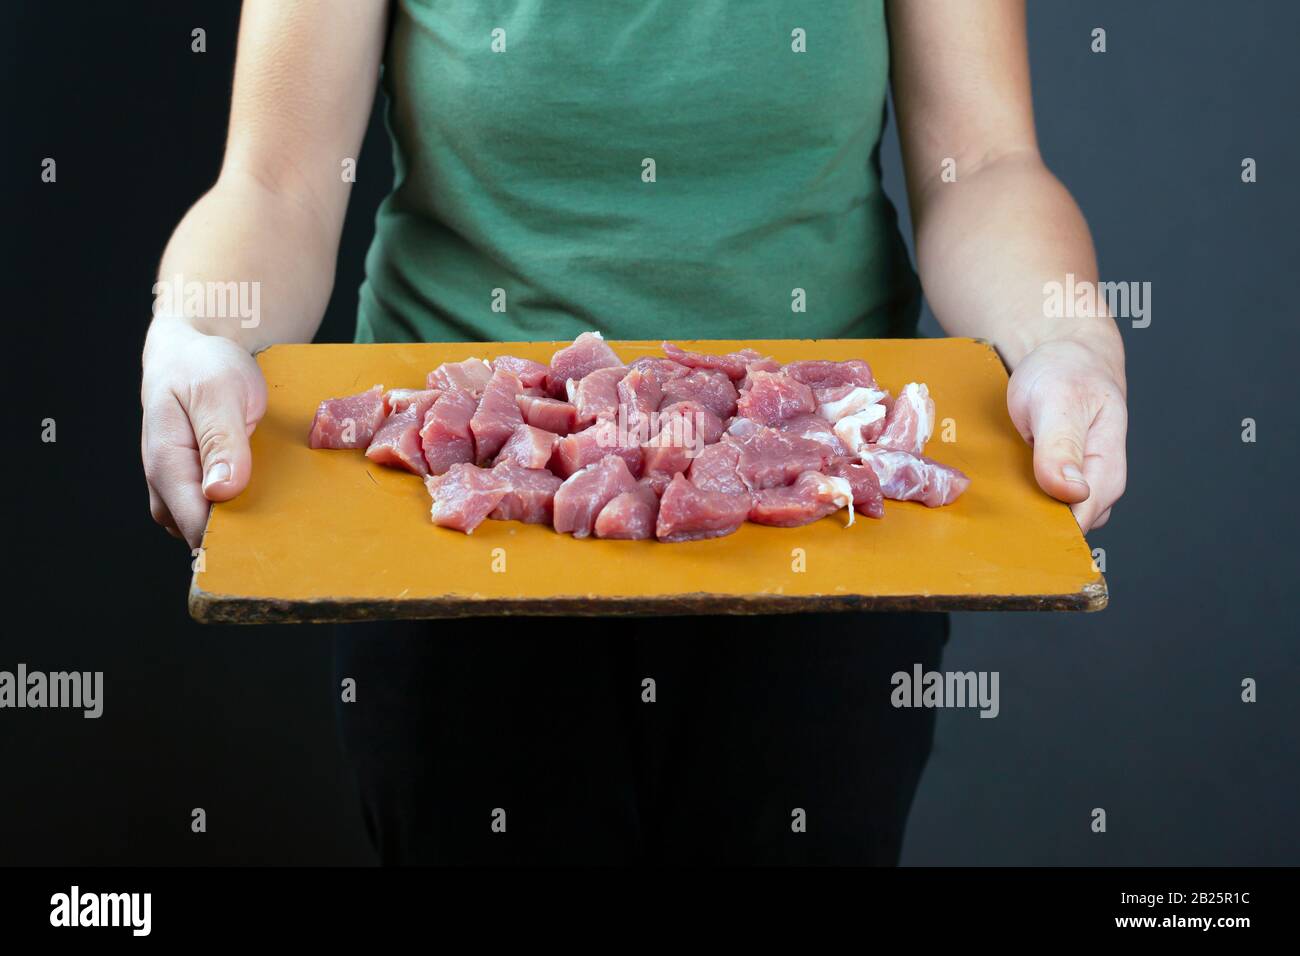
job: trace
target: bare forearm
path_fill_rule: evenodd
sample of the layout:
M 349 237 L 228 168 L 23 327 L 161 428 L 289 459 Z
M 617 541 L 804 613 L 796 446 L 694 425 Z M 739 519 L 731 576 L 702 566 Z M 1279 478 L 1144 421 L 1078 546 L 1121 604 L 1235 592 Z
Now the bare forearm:
M 159 268 L 159 303 L 167 314 L 156 322 L 180 318 L 200 331 L 230 339 L 251 352 L 277 342 L 310 341 L 319 326 L 333 285 L 336 242 L 332 231 L 309 206 L 291 194 L 276 191 L 239 171 L 227 171 L 215 186 L 192 207 L 174 231 Z M 225 305 L 224 291 L 239 288 L 244 314 L 233 314 Z M 256 316 L 248 316 L 248 305 L 256 305 Z M 215 295 L 197 295 L 203 289 L 216 290 Z
M 1032 350 L 1047 341 L 1072 338 L 1096 350 L 1112 368 L 1117 380 L 1123 382 L 1123 348 L 1115 322 L 1107 315 L 1067 318 L 1047 317 L 1044 286 L 1073 274 L 1078 283 L 1097 281 L 1096 257 L 1085 220 L 1067 191 L 1032 151 L 995 159 L 964 175 L 959 166 L 956 182 L 931 181 L 919 198 L 916 231 L 918 264 L 925 293 L 940 324 L 951 334 L 974 336 L 992 340 L 1012 369 Z

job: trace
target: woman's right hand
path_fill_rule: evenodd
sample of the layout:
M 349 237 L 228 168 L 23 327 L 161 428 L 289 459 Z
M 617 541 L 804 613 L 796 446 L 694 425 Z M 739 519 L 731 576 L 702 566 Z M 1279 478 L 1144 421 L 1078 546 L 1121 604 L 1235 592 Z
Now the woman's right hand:
M 158 317 L 151 326 L 144 348 L 141 397 L 143 413 L 141 445 L 153 519 L 174 535 L 185 539 L 193 549 L 200 545 L 211 502 L 229 500 L 242 492 L 250 480 L 252 464 L 249 438 L 265 412 L 267 396 L 265 381 L 255 360 L 244 348 L 229 339 L 200 332 L 182 318 Z

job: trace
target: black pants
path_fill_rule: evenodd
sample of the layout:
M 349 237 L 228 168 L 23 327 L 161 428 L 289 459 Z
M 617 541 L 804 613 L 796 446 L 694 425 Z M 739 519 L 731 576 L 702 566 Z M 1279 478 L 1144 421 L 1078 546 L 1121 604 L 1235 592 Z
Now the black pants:
M 896 864 L 904 825 L 933 737 L 934 710 L 892 708 L 890 675 L 918 663 L 935 670 L 949 629 L 946 614 L 831 614 L 789 616 L 610 619 L 482 619 L 339 627 L 336 638 L 336 677 L 356 680 L 356 701 L 337 705 L 344 749 L 357 777 L 369 832 L 383 863 L 493 864 L 764 863 Z

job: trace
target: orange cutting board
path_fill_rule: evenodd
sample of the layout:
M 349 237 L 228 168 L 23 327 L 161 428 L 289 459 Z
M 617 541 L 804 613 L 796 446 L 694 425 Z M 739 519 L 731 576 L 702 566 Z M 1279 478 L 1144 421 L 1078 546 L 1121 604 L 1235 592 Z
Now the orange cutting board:
M 312 450 L 306 442 L 318 402 L 371 387 L 421 387 L 427 372 L 442 362 L 510 354 L 546 362 L 562 343 L 456 343 L 274 346 L 257 356 L 268 383 L 269 409 L 252 438 L 253 476 L 241 497 L 212 507 L 190 596 L 191 614 L 203 622 L 331 621 L 511 614 L 645 614 L 766 613 L 814 610 L 1101 609 L 1107 601 L 1106 585 L 1067 506 L 1048 498 L 1034 483 L 1030 450 L 1014 430 L 1005 408 L 1006 370 L 990 345 L 970 338 L 931 340 L 798 340 L 681 342 L 688 349 L 723 353 L 747 346 L 780 360 L 865 358 L 884 387 L 896 392 L 908 381 L 926 382 L 937 406 L 936 431 L 926 454 L 967 473 L 973 485 L 955 504 L 940 509 L 887 500 L 884 520 L 859 517 L 846 528 L 846 511 L 794 530 L 746 524 L 731 537 L 688 543 L 575 539 L 542 526 L 488 520 L 470 536 L 431 524 L 429 496 L 420 477 L 372 464 L 360 451 Z M 658 342 L 612 342 L 624 361 L 660 352 Z

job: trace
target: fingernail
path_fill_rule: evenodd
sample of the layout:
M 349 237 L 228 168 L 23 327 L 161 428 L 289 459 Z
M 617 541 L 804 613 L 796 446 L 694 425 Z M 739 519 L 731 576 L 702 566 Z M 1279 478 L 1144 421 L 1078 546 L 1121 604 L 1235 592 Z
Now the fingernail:
M 204 480 L 203 489 L 206 493 L 212 485 L 226 481 L 231 477 L 231 470 L 229 465 L 223 462 L 217 462 L 209 468 Z
M 1065 480 L 1072 482 L 1086 485 L 1086 480 L 1078 467 L 1071 463 L 1066 463 L 1062 469 L 1062 473 Z

